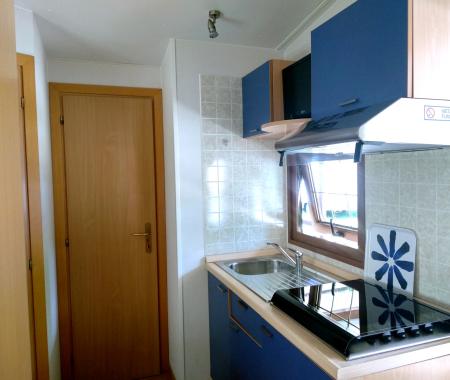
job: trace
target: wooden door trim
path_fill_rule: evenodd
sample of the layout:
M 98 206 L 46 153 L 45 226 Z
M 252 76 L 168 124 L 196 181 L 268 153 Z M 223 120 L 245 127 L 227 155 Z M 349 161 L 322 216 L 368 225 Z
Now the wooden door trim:
M 70 313 L 69 271 L 68 265 L 66 241 L 67 233 L 66 178 L 65 169 L 64 142 L 62 129 L 60 125 L 62 112 L 62 96 L 69 94 L 102 95 L 141 97 L 151 97 L 154 105 L 154 136 L 156 191 L 156 207 L 158 263 L 159 319 L 160 351 L 160 360 L 161 372 L 169 372 L 168 325 L 167 274 L 166 231 L 164 165 L 162 89 L 154 89 L 109 86 L 74 84 L 50 83 L 50 109 L 53 173 L 55 225 L 56 250 L 57 254 L 57 266 L 58 308 L 61 352 L 61 373 L 64 380 L 72 379 L 72 368 L 71 355 L 72 351 Z
M 25 141 L 24 149 L 26 160 L 26 175 L 28 186 L 28 206 L 30 245 L 32 263 L 32 269 L 31 273 L 33 293 L 33 311 L 29 311 L 33 319 L 35 348 L 36 374 L 37 379 L 48 379 L 49 375 L 48 343 L 47 338 L 46 300 L 45 289 L 45 269 L 42 226 L 40 179 L 38 133 L 36 102 L 35 71 L 34 57 L 29 55 L 17 54 L 17 65 L 22 68 L 23 82 Z

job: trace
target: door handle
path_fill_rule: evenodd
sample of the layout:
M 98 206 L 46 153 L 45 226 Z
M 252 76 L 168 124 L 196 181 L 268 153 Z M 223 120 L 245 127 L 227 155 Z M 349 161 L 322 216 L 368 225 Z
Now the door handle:
M 131 236 L 136 237 L 145 237 L 146 243 L 146 251 L 147 253 L 151 253 L 152 251 L 152 239 L 151 224 L 149 223 L 145 223 L 145 229 L 144 227 L 145 232 L 139 233 L 132 233 Z

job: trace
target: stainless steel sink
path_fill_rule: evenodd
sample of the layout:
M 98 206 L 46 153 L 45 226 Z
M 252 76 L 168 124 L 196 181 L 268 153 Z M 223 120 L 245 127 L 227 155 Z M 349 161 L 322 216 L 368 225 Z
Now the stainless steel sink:
M 218 262 L 217 264 L 228 273 L 266 301 L 269 302 L 276 291 L 282 289 L 289 289 L 311 285 L 317 285 L 336 281 L 336 279 L 329 275 L 315 270 L 304 265 L 299 275 L 297 274 L 294 267 L 284 260 L 283 256 L 274 256 L 272 257 L 263 257 L 259 259 L 245 259 L 239 260 Z
M 229 268 L 238 273 L 244 275 L 259 275 L 272 273 L 283 272 L 289 272 L 293 270 L 293 267 L 289 264 L 281 260 L 277 259 L 263 259 L 265 260 L 253 261 L 247 261 L 235 262 L 227 264 Z

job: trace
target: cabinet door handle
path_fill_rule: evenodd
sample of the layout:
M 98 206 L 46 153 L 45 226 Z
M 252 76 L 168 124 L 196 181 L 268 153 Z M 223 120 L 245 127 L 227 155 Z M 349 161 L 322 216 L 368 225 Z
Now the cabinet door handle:
M 248 305 L 243 301 L 240 299 L 238 299 L 238 305 L 241 307 L 245 310 L 249 309 L 248 308 Z
M 221 293 L 225 294 L 227 293 L 227 289 L 222 285 L 217 285 L 216 287 Z
M 340 107 L 343 107 L 351 105 L 357 103 L 359 100 L 359 98 L 351 98 L 353 99 L 349 99 L 340 103 L 339 104 Z
M 239 326 L 238 326 L 232 321 L 230 321 L 229 326 L 232 331 L 236 333 L 238 333 L 240 330 Z
M 261 326 L 261 330 L 263 333 L 265 335 L 270 338 L 273 338 L 273 335 L 266 326 L 262 325 Z

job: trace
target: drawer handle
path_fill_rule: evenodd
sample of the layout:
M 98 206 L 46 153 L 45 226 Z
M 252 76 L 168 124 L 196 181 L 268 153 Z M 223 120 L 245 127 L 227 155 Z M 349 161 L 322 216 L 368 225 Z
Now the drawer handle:
M 351 105 L 356 103 L 360 100 L 357 98 L 351 98 L 353 99 L 349 99 L 339 104 L 340 107 L 343 107 Z
M 270 338 L 273 338 L 273 335 L 266 326 L 262 325 L 261 326 L 261 330 L 263 333 L 265 335 Z
M 248 306 L 245 302 L 240 299 L 238 301 L 238 305 L 242 307 L 244 310 L 248 310 Z
M 216 286 L 219 291 L 224 294 L 228 293 L 227 292 L 227 289 L 222 285 L 218 285 Z
M 237 325 L 232 321 L 230 321 L 229 326 L 232 331 L 236 333 L 240 332 L 240 329 L 238 325 Z

